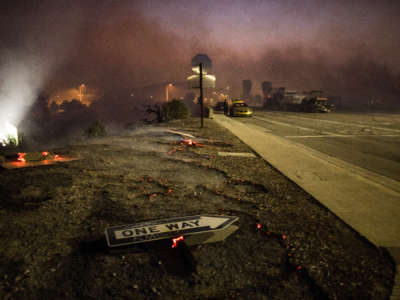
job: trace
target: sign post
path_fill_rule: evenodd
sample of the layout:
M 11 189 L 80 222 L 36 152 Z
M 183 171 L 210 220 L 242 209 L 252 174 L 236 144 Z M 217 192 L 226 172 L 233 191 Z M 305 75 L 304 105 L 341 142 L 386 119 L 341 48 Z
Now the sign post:
M 192 69 L 195 73 L 200 75 L 193 75 L 188 77 L 187 80 L 190 88 L 200 88 L 200 107 L 201 127 L 203 127 L 204 106 L 203 101 L 203 88 L 215 88 L 215 76 L 208 74 L 211 71 L 212 65 L 211 59 L 205 54 L 198 54 L 192 58 Z
M 203 128 L 203 64 L 201 63 L 199 64 L 200 74 L 200 97 L 201 115 L 201 128 Z

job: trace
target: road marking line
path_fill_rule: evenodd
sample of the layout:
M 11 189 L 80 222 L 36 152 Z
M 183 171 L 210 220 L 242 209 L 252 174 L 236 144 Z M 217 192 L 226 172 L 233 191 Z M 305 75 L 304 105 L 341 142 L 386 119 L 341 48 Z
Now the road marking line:
M 395 129 L 380 127 L 373 126 L 365 124 L 365 125 L 351 123 L 335 121 L 331 120 L 315 119 L 313 119 L 305 117 L 296 116 L 288 115 L 287 117 L 304 119 L 314 121 L 320 121 L 330 123 L 343 125 L 347 125 L 354 126 L 362 128 L 369 128 L 383 130 L 396 132 L 400 132 L 400 130 L 399 129 Z
M 307 131 L 316 132 L 320 132 L 327 135 L 340 136 L 342 136 L 334 133 L 324 131 L 320 131 L 313 129 L 305 127 L 295 125 L 282 122 L 278 121 L 275 121 L 261 117 L 255 116 L 253 116 L 253 118 L 268 122 L 279 125 L 295 128 Z
M 400 137 L 400 135 L 305 135 L 303 136 L 283 136 L 286 138 L 323 138 L 346 137 L 344 138 L 353 137 Z

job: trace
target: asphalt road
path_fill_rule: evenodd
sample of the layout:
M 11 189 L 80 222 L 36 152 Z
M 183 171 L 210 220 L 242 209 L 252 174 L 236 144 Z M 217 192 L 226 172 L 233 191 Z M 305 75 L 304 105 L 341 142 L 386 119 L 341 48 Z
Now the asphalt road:
M 344 113 L 312 114 L 285 112 L 257 112 L 253 118 L 235 118 L 236 123 L 230 118 L 216 118 L 217 122 L 226 127 L 289 178 L 295 182 L 349 225 L 377 246 L 386 248 L 395 260 L 397 273 L 391 299 L 399 299 L 400 291 L 400 277 L 398 271 L 400 267 L 399 215 L 400 177 L 400 114 L 350 114 Z
M 291 112 L 275 112 L 256 112 L 252 118 L 236 118 L 234 119 L 248 125 L 272 134 L 306 146 L 351 164 L 395 180 L 400 181 L 400 114 L 367 113 L 361 114 L 340 113 L 336 112 L 325 114 L 318 114 Z

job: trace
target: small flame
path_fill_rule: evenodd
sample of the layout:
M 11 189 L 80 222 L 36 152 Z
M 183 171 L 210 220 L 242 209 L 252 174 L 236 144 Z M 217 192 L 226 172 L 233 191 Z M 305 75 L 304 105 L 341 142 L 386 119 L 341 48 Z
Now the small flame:
M 185 143 L 189 145 L 193 145 L 193 143 L 192 139 L 185 139 L 184 142 Z
M 44 151 L 42 152 L 42 156 L 48 156 L 48 152 Z
M 174 238 L 171 240 L 173 241 L 172 248 L 176 248 L 178 246 L 178 242 L 181 241 L 185 240 L 184 239 L 184 237 L 182 236 L 178 236 L 180 237 Z
M 257 229 L 260 229 L 261 228 L 261 224 L 257 224 Z
M 25 157 L 26 153 L 18 153 L 18 157 L 17 160 L 21 162 L 26 162 L 26 161 Z

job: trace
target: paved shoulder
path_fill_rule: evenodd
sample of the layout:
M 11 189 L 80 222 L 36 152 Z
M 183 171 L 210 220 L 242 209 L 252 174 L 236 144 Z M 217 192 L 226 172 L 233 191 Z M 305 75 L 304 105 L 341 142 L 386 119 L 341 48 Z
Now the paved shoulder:
M 367 171 L 336 159 L 302 145 L 301 146 L 286 139 L 279 137 L 255 127 L 246 125 L 221 115 L 215 115 L 215 121 L 228 129 L 276 168 L 289 178 L 295 182 L 344 221 L 373 243 L 378 246 L 396 249 L 400 248 L 400 184 L 396 181 Z

